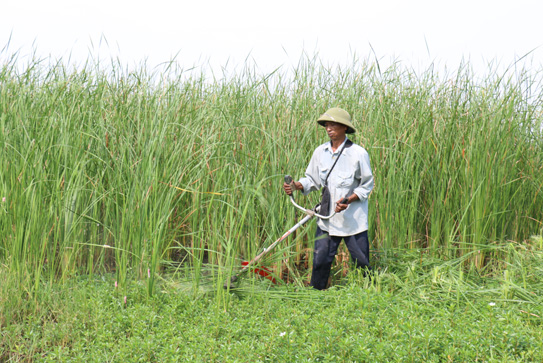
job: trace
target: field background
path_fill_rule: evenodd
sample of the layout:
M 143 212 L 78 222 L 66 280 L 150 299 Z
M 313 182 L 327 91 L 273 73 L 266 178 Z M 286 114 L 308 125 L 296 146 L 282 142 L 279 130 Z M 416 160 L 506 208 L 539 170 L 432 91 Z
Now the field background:
M 221 288 L 244 259 L 251 258 L 281 235 L 300 218 L 280 189 L 285 173 L 301 178 L 314 148 L 326 141 L 324 131 L 313 121 L 329 107 L 340 106 L 352 112 L 358 132 L 352 138 L 368 150 L 376 183 L 370 199 L 370 234 L 373 264 L 386 288 L 372 286 L 369 291 L 408 291 L 414 307 L 420 297 L 409 286 L 423 278 L 423 290 L 429 293 L 438 286 L 456 308 L 463 301 L 474 301 L 478 287 L 487 293 L 482 305 L 499 300 L 540 307 L 541 270 L 539 264 L 543 215 L 542 92 L 539 73 L 511 68 L 510 72 L 477 77 L 463 64 L 456 73 L 446 74 L 429 69 L 420 75 L 398 65 L 383 70 L 375 63 L 354 60 L 351 69 L 326 68 L 313 59 L 302 59 L 297 69 L 288 75 L 278 72 L 263 76 L 249 68 L 235 76 L 209 78 L 183 72 L 172 65 L 161 72 L 131 71 L 117 65 L 90 64 L 77 71 L 58 62 L 33 61 L 21 70 L 15 56 L 0 68 L 0 198 L 0 271 L 3 277 L 0 322 L 3 332 L 0 360 L 37 358 L 32 354 L 14 353 L 17 346 L 27 347 L 25 321 L 51 321 L 50 308 L 56 304 L 45 292 L 61 291 L 84 281 L 106 280 L 120 309 L 126 308 L 131 292 L 149 304 L 167 291 L 179 293 L 188 284 L 187 296 L 198 297 L 221 312 L 236 308 L 239 295 Z M 265 262 L 283 282 L 275 295 L 299 301 L 308 278 L 314 225 L 309 225 L 275 251 Z M 334 285 L 343 292 L 365 285 L 357 294 L 367 294 L 369 280 L 348 273 L 348 256 L 343 254 L 334 269 Z M 257 306 L 264 299 L 254 291 L 270 290 L 264 281 L 249 279 L 244 290 Z M 540 323 L 541 312 L 518 308 L 513 315 Z M 101 301 L 103 285 L 90 283 L 91 301 Z M 49 347 L 76 349 L 74 343 L 50 340 Z M 30 345 L 37 356 L 50 357 L 48 349 Z M 305 206 L 314 206 L 317 194 L 301 200 Z M 509 350 L 501 350 L 498 357 L 518 357 Z M 529 341 L 536 333 L 528 324 L 525 335 Z M 357 356 L 336 352 L 335 358 L 353 359 Z M 527 343 L 524 354 L 538 347 Z M 311 291 L 309 301 L 319 300 Z M 480 315 L 473 313 L 474 325 Z

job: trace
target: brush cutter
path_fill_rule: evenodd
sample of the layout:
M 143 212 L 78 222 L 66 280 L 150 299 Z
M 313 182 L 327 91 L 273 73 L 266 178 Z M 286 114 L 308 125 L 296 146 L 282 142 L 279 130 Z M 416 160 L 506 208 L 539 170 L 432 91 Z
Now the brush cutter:
M 335 210 L 331 215 L 327 216 L 318 214 L 320 210 L 320 204 L 316 206 L 313 210 L 304 208 L 296 203 L 292 194 L 291 193 L 290 198 L 291 203 L 297 208 L 304 212 L 306 216 L 286 232 L 278 239 L 250 261 L 242 263 L 243 267 L 238 273 L 231 277 L 231 279 L 224 284 L 224 288 L 227 288 L 235 283 L 239 277 L 250 269 L 253 269 L 256 273 L 269 279 L 275 283 L 275 279 L 270 274 L 272 272 L 264 267 L 256 268 L 253 266 L 281 242 L 287 238 L 292 233 L 311 219 L 315 217 L 325 220 L 332 218 L 336 214 Z M 293 178 L 289 175 L 284 176 L 285 183 L 292 185 L 293 186 Z M 347 204 L 347 196 L 342 200 L 342 204 Z M 348 196 L 353 193 L 351 191 Z

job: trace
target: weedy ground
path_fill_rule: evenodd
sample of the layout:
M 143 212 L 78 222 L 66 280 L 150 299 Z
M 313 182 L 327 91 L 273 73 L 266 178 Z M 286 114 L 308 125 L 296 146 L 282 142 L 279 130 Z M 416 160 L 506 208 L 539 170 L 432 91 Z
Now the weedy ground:
M 533 243 L 532 248 L 510 245 L 500 247 L 511 255 L 511 262 L 504 268 L 497 266 L 483 274 L 465 271 L 461 260 L 442 261 L 431 257 L 424 251 L 397 250 L 389 256 L 375 261 L 375 272 L 370 278 L 351 270 L 346 277 L 338 277 L 327 291 L 316 291 L 299 284 L 274 285 L 249 274 L 231 294 L 228 305 L 220 307 L 216 302 L 216 289 L 223 289 L 204 279 L 198 289 L 179 275 L 171 275 L 161 280 L 157 294 L 148 296 L 145 281 L 134 283 L 122 294 L 115 285 L 115 275 L 81 277 L 40 289 L 40 295 L 35 300 L 25 300 L 9 325 L 3 326 L 0 341 L 0 362 L 68 361 L 107 362 L 150 361 L 156 362 L 215 361 L 251 362 L 257 361 L 370 362 L 382 361 L 401 362 L 511 362 L 542 361 L 543 354 L 543 252 Z M 14 284 L 2 289 L 2 297 L 12 292 Z

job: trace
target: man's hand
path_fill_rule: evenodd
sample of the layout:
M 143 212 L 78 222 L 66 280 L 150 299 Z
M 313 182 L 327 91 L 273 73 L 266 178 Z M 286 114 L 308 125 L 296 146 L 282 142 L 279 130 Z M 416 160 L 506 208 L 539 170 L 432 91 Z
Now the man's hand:
M 290 196 L 291 194 L 292 196 L 293 189 L 290 184 L 284 183 L 283 186 L 283 188 L 286 194 Z M 301 183 L 299 182 L 295 182 L 293 183 L 295 191 L 296 190 L 303 190 L 303 187 Z
M 349 204 L 359 199 L 357 195 L 353 193 L 352 195 L 347 198 L 344 198 L 336 202 L 336 205 L 335 212 L 338 213 L 346 209 L 347 209 L 348 205 Z M 346 199 L 347 199 L 346 203 L 344 203 L 342 202 Z
M 348 205 L 348 201 L 347 203 L 341 203 L 343 202 L 345 198 L 336 202 L 336 206 L 335 211 L 337 213 L 341 212 L 346 209 L 347 209 Z

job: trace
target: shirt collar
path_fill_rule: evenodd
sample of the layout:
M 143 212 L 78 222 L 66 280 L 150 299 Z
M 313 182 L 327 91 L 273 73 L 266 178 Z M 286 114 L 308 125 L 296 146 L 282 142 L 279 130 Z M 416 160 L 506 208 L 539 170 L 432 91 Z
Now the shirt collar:
M 328 150 L 333 154 L 338 153 L 344 146 L 348 139 L 347 135 L 345 138 L 345 139 L 341 145 L 337 148 L 335 152 L 333 151 L 331 145 L 332 145 L 331 141 L 326 143 L 325 146 L 324 150 Z M 345 153 L 345 150 L 344 151 Z

